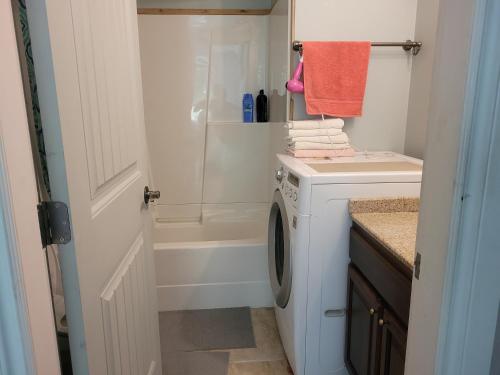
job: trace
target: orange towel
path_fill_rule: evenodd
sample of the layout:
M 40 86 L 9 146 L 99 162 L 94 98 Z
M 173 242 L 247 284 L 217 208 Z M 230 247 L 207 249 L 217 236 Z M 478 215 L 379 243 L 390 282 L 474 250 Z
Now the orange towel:
M 356 117 L 361 116 L 366 84 L 371 42 L 303 42 L 305 98 L 307 113 L 311 115 L 326 115 L 342 117 Z

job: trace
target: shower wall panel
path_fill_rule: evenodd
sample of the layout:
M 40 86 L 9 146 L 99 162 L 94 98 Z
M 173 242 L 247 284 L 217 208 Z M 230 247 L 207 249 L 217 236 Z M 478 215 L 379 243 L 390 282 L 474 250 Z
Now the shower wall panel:
M 139 15 L 139 28 L 146 125 L 153 185 L 162 192 L 157 211 L 160 217 L 173 220 L 196 220 L 200 217 L 203 200 L 203 186 L 206 132 L 207 122 L 241 121 L 241 101 L 243 92 L 251 91 L 255 96 L 260 88 L 267 89 L 268 16 L 185 16 Z

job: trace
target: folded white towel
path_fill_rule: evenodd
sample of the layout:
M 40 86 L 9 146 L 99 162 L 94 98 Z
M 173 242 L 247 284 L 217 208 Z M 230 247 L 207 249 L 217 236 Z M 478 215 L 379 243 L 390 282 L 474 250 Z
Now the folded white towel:
M 342 129 L 338 129 L 334 128 L 325 129 L 321 128 L 323 129 L 289 129 L 289 137 L 298 137 L 321 136 L 332 136 L 342 134 Z
M 292 148 L 296 150 L 339 150 L 343 149 L 350 148 L 350 144 L 348 143 L 337 144 L 333 144 L 306 142 L 298 142 L 294 143 Z
M 344 120 L 339 118 L 332 118 L 334 119 L 316 120 L 290 121 L 288 124 L 289 129 L 328 129 L 332 128 L 337 129 L 342 129 L 344 125 Z
M 355 152 L 353 148 L 349 147 L 344 149 L 338 150 L 301 150 L 287 149 L 288 153 L 295 157 L 302 158 L 329 158 L 346 157 L 350 157 L 355 156 Z
M 289 138 L 289 143 L 306 142 L 321 143 L 325 143 L 327 144 L 332 143 L 337 144 L 346 143 L 350 142 L 348 137 L 345 133 L 341 133 L 341 134 L 333 136 L 324 136 L 302 137 L 295 137 Z

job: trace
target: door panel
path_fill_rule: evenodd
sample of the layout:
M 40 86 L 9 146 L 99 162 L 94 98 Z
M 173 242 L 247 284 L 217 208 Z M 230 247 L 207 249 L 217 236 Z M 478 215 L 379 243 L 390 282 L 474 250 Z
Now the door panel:
M 105 341 L 108 369 L 109 374 L 147 374 L 151 365 L 148 361 L 148 353 L 154 351 L 154 342 L 153 327 L 148 323 L 145 330 L 143 322 L 150 323 L 146 300 L 149 293 L 146 276 L 146 264 L 143 238 L 141 234 L 136 240 L 132 247 L 119 266 L 100 296 L 102 309 Z
M 386 309 L 384 312 L 382 323 L 383 323 L 381 346 L 380 375 L 403 375 L 405 367 L 406 343 L 406 329 L 402 326 L 394 315 L 390 310 Z
M 349 266 L 348 300 L 347 308 L 346 346 L 345 351 L 346 365 L 350 373 L 354 375 L 368 375 L 375 374 L 376 367 L 379 337 L 379 330 L 377 325 L 378 319 L 381 314 L 383 309 L 380 301 L 375 291 L 359 272 L 351 266 Z
M 73 236 L 73 242 L 61 248 L 61 261 L 72 356 L 75 374 L 139 374 L 159 374 L 161 370 L 158 324 L 151 235 L 151 216 L 143 200 L 143 188 L 148 184 L 147 157 L 140 71 L 136 5 L 135 0 L 72 0 L 68 1 L 46 0 L 42 2 L 29 2 L 28 14 L 36 32 L 32 40 L 39 87 L 43 123 L 47 125 L 46 140 L 50 181 L 54 183 L 53 198 L 67 202 L 70 208 Z
M 117 0 L 91 1 L 72 1 L 76 52 L 79 71 L 79 77 L 87 159 L 92 197 L 95 198 L 109 182 L 124 174 L 131 175 L 137 171 L 137 154 L 135 130 L 138 118 L 134 82 L 134 68 L 131 63 L 131 48 L 134 44 L 133 28 L 137 22 L 130 17 L 134 3 L 129 1 Z

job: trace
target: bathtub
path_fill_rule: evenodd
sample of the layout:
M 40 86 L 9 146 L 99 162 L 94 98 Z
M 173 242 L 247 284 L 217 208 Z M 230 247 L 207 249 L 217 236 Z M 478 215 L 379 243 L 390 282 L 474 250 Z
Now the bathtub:
M 156 219 L 154 227 L 154 253 L 159 311 L 247 306 L 254 307 L 263 307 L 272 306 L 273 300 L 267 272 L 267 226 L 268 204 L 257 205 L 209 206 L 203 208 L 201 219 L 196 222 L 163 222 L 160 217 Z

